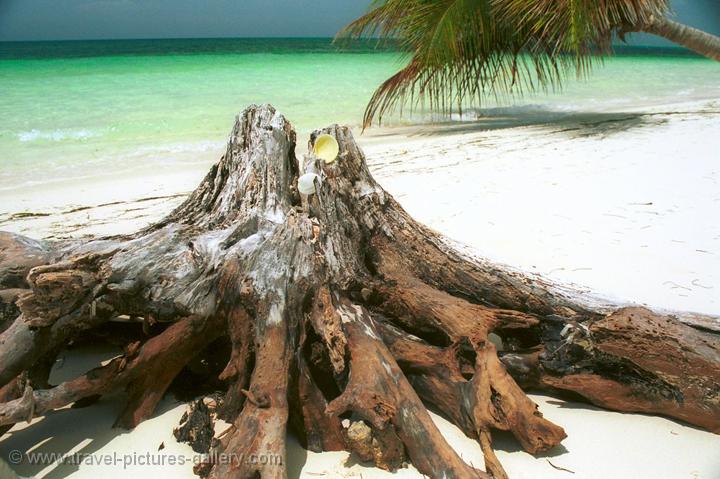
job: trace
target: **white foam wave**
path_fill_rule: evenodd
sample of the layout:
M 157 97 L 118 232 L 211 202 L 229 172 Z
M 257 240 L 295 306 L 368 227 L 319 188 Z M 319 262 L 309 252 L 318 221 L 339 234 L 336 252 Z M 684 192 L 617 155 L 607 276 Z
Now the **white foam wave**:
M 226 145 L 226 141 L 209 141 L 185 142 L 172 143 L 157 145 L 149 145 L 138 147 L 131 156 L 141 156 L 158 154 L 177 153 L 184 153 L 203 152 L 219 150 Z
M 33 130 L 16 133 L 17 138 L 22 142 L 47 141 L 78 140 L 82 140 L 98 136 L 101 136 L 99 132 L 85 129 L 71 130 L 59 130 L 47 131 L 32 129 Z

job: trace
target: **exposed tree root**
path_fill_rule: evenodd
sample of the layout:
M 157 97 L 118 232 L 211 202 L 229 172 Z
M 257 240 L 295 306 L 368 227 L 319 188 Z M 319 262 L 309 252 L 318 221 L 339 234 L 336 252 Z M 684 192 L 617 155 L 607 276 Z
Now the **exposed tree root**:
M 384 452 L 393 449 L 392 441 L 402 441 L 410 461 L 421 471 L 433 477 L 487 477 L 483 473 L 464 463 L 446 442 L 434 424 L 425 408 L 380 337 L 368 312 L 360 306 L 342 300 L 337 307 L 348 342 L 350 374 L 347 385 L 341 395 L 330 403 L 327 412 L 336 415 L 346 412 L 352 412 L 373 428 L 373 437 L 378 437 L 378 443 L 392 443 L 380 449 Z
M 334 163 L 324 163 L 309 154 L 302 169 L 320 174 L 316 194 L 301 197 L 296 188 L 301 169 L 294 155 L 295 134 L 287 121 L 270 106 L 249 107 L 238 117 L 225 154 L 186 202 L 161 221 L 133 235 L 102 238 L 83 243 L 47 244 L 0 232 L 0 428 L 79 401 L 124 389 L 128 403 L 115 425 L 131 428 L 150 416 L 175 377 L 220 337 L 230 346 L 226 364 L 215 372 L 227 387 L 217 413 L 233 425 L 215 446 L 208 462 L 197 469 L 212 478 L 286 478 L 285 439 L 289 426 L 311 451 L 350 450 L 359 458 L 391 471 L 407 461 L 432 478 L 507 478 L 491 447 L 493 430 L 511 431 L 525 450 L 534 454 L 556 447 L 566 435 L 561 427 L 545 419 L 520 387 L 570 392 L 606 408 L 662 414 L 720 432 L 720 341 L 717 335 L 635 307 L 608 313 L 584 305 L 542 281 L 463 254 L 436 233 L 415 222 L 371 177 L 363 156 L 347 128 L 333 126 L 311 135 L 311 147 L 319 134 L 330 134 L 339 142 L 340 154 Z M 80 377 L 55 386 L 46 383 L 56 353 L 86 332 L 105 333 L 140 323 L 145 336 L 127 341 L 124 354 Z M 485 472 L 465 463 L 445 441 L 425 409 L 430 406 L 479 442 L 485 457 Z
M 126 388 L 129 392 L 127 406 L 116 422 L 118 426 L 132 428 L 149 417 L 172 379 L 187 362 L 209 342 L 222 332 L 216 320 L 202 318 L 185 318 L 171 325 L 161 334 L 150 339 L 142 347 L 135 343 L 129 345 L 125 354 L 113 359 L 106 365 L 92 370 L 84 375 L 46 390 L 34 390 L 28 383 L 21 398 L 0 404 L 0 425 L 29 420 L 46 412 L 63 407 L 85 398 L 104 394 Z
M 212 444 L 215 435 L 213 420 L 210 411 L 202 399 L 199 399 L 191 404 L 190 411 L 185 413 L 181 419 L 181 423 L 179 427 L 173 430 L 173 434 L 178 441 L 188 443 L 196 453 L 208 453 Z

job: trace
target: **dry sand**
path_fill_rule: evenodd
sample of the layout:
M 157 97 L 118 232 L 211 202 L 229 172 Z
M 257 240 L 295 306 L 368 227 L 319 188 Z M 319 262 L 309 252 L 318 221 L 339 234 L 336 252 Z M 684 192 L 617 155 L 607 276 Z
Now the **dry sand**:
M 512 479 L 716 479 L 720 477 L 720 437 L 667 419 L 642 415 L 614 413 L 581 404 L 563 401 L 546 396 L 530 395 L 548 418 L 564 427 L 568 435 L 562 446 L 541 457 L 534 457 L 520 450 L 510 435 L 497 434 L 495 440 L 498 456 Z M 115 465 L 97 465 L 85 463 L 80 466 L 51 464 L 15 466 L 15 470 L 24 477 L 90 479 L 123 479 L 127 478 L 168 479 L 196 479 L 192 472 L 192 462 L 196 456 L 188 445 L 176 443 L 171 430 L 177 426 L 186 406 L 168 397 L 162 402 L 156 415 L 131 432 L 111 428 L 114 419 L 123 407 L 122 395 L 105 398 L 89 408 L 63 410 L 35 420 L 30 427 L 26 425 L 17 426 L 0 441 L 0 457 L 7 458 L 16 450 L 37 454 L 88 454 L 94 461 L 117 460 Z M 393 474 L 355 463 L 344 452 L 316 453 L 305 451 L 291 436 L 288 447 L 288 470 L 290 478 L 410 479 L 422 477 L 414 468 L 408 467 Z M 68 354 L 54 370 L 52 381 L 70 379 L 114 355 L 113 351 L 85 349 Z M 465 460 L 479 466 L 483 464 L 482 454 L 477 443 L 469 439 L 457 428 L 440 417 L 432 415 L 442 433 Z M 180 457 L 187 462 L 183 465 L 168 465 L 172 459 L 179 463 Z M 140 458 L 150 454 L 149 465 L 140 463 Z M 6 478 L 0 465 L 0 479 Z M 562 471 L 554 467 L 563 468 L 573 472 Z
M 720 315 L 720 101 L 705 101 L 617 112 L 558 115 L 549 121 L 498 117 L 469 124 L 452 124 L 381 131 L 361 137 L 373 174 L 412 215 L 479 254 L 583 291 L 592 291 L 604 300 L 645 304 L 661 309 Z M 610 412 L 533 394 L 543 413 L 569 432 L 561 448 L 539 459 L 518 450 L 512 438 L 500 435 L 495 446 L 511 478 L 720 479 L 720 437 L 664 418 Z M 0 457 L 7 459 L 12 450 L 121 456 L 118 466 L 16 466 L 19 474 L 48 478 L 191 478 L 191 449 L 174 441 L 171 432 L 186 407 L 167 397 L 155 417 L 129 433 L 111 429 L 112 419 L 122 406 L 122 397 L 113 395 L 86 409 L 61 411 L 33 421 L 33 427 L 17 426 L 0 440 Z M 38 191 L 28 189 L 0 195 L 0 228 L 36 237 L 57 238 L 126 232 L 151 222 L 177 205 L 205 174 L 209 161 L 182 170 L 61 184 Z M 412 467 L 391 474 L 356 464 L 348 466 L 346 453 L 307 453 L 291 438 L 288 458 L 290 477 L 419 478 Z M 114 353 L 106 350 L 69 352 L 52 374 L 55 382 L 83 372 Z M 434 417 L 445 436 L 467 461 L 481 467 L 483 458 L 478 446 L 441 418 Z M 156 463 L 165 457 L 165 466 L 122 466 L 123 456 L 149 454 Z M 169 456 L 189 458 L 185 465 L 167 466 Z

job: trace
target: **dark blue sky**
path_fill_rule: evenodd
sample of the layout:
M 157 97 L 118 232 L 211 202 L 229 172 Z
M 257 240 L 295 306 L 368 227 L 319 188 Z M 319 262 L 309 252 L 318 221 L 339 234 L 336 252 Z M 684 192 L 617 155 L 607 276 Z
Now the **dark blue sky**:
M 13 40 L 48 40 L 114 38 L 156 38 L 246 36 L 332 36 L 341 27 L 364 12 L 371 0 L 0 0 L 0 41 Z M 691 25 L 720 34 L 720 0 L 674 0 L 673 4 L 680 20 Z M 654 40 L 642 43 L 663 44 Z

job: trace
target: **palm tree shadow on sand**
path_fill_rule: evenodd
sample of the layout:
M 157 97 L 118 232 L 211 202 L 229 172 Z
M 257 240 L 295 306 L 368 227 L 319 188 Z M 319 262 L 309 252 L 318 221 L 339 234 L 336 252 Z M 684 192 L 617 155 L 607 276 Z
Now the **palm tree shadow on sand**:
M 554 110 L 538 108 L 516 112 L 511 109 L 497 108 L 483 111 L 483 116 L 473 120 L 463 121 L 448 121 L 408 128 L 390 128 L 386 131 L 372 132 L 372 137 L 382 137 L 400 133 L 412 137 L 431 137 L 453 135 L 460 135 L 522 127 L 547 127 L 551 133 L 564 134 L 569 138 L 606 137 L 638 128 L 661 125 L 667 122 L 667 116 L 676 114 L 676 112 L 659 113 L 648 112 L 559 112 Z

